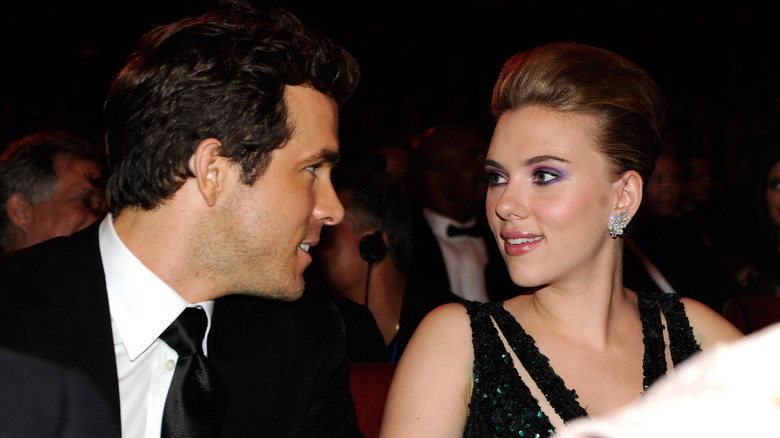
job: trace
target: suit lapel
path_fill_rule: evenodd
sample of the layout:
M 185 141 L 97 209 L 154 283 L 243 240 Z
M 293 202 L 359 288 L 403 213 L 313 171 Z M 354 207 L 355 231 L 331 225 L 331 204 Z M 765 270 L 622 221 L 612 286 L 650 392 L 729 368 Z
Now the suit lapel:
M 447 291 L 451 291 L 450 285 L 443 254 L 441 250 L 437 239 L 420 209 L 414 211 L 413 216 L 414 256 L 415 264 L 414 268 L 416 273 L 420 276 L 429 280 Z

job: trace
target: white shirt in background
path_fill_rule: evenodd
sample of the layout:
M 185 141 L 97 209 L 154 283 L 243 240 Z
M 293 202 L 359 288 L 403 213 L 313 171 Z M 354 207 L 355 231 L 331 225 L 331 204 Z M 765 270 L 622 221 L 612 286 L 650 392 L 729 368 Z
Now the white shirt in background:
M 488 258 L 486 246 L 483 238 L 470 236 L 459 236 L 449 237 L 446 232 L 450 224 L 461 228 L 476 225 L 475 219 L 465 223 L 461 223 L 434 212 L 427 208 L 423 208 L 423 214 L 431 228 L 439 244 L 445 263 L 452 293 L 468 300 L 485 302 L 489 301 L 484 274 Z

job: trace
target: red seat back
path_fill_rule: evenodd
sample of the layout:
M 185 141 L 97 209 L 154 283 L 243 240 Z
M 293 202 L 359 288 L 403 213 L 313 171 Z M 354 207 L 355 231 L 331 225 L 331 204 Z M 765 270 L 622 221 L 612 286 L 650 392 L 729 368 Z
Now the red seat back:
M 355 362 L 350 364 L 350 388 L 354 401 L 357 413 L 358 425 L 366 438 L 374 438 L 378 437 L 384 407 L 389 387 L 395 368 L 395 363 L 383 363 Z
M 725 318 L 746 334 L 757 331 L 776 322 L 780 322 L 780 297 L 774 295 L 764 294 L 754 294 L 752 295 L 746 295 L 729 300 L 724 306 L 723 314 Z

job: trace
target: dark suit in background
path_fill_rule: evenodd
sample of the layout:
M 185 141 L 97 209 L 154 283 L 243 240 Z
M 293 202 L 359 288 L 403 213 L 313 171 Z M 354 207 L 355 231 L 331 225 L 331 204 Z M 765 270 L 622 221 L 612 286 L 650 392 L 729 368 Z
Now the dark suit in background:
M 414 258 L 412 273 L 459 297 L 482 300 L 499 301 L 510 298 L 524 291 L 512 282 L 493 236 L 486 224 L 485 207 L 485 194 L 487 189 L 483 159 L 489 145 L 484 130 L 472 125 L 442 125 L 432 127 L 423 134 L 415 145 L 410 163 L 415 190 L 412 195 L 415 200 L 412 211 Z M 479 263 L 484 263 L 484 254 L 488 257 L 484 271 L 478 268 L 464 272 L 477 272 L 484 277 L 484 290 L 459 290 L 450 283 L 445 260 L 439 242 L 423 211 L 427 209 L 437 217 L 458 226 L 476 222 L 481 234 L 480 239 L 486 252 L 478 255 Z M 464 280 L 474 285 L 482 281 L 469 275 L 472 281 Z M 463 285 L 464 289 L 476 287 Z
M 28 438 L 56 438 L 109 437 L 118 436 L 118 425 L 113 423 L 106 405 L 90 381 L 80 373 L 60 366 L 0 348 L 0 437 L 7 438 L 21 437 Z
M 413 274 L 429 284 L 436 285 L 435 295 L 439 296 L 443 293 L 448 293 L 457 299 L 461 298 L 452 293 L 444 257 L 437 239 L 423 213 L 421 207 L 417 206 L 412 212 L 412 222 L 414 253 Z M 510 277 L 504 261 L 489 228 L 478 224 L 482 234 L 481 239 L 484 243 L 489 258 L 484 270 L 485 280 L 488 296 L 491 301 L 501 301 L 511 298 L 528 290 L 513 283 Z

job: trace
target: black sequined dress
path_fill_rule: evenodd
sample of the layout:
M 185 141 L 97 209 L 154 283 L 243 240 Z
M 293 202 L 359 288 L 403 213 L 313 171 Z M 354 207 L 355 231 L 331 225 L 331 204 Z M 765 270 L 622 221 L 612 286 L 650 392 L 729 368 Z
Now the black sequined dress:
M 500 303 L 465 302 L 471 321 L 475 357 L 474 366 L 474 383 L 464 437 L 547 437 L 553 433 L 554 429 L 549 419 L 515 369 L 511 355 L 506 349 L 493 323 L 494 319 L 516 355 L 537 386 L 546 396 L 549 403 L 566 424 L 577 417 L 587 416 L 587 412 L 579 405 L 575 391 L 569 389 L 549 365 L 549 359 L 539 351 L 533 339 Z M 667 320 L 672 361 L 675 366 L 701 349 L 696 342 L 682 303 L 676 293 L 657 296 L 638 294 L 638 302 L 644 337 L 644 389 L 666 373 L 667 368 L 661 311 Z

